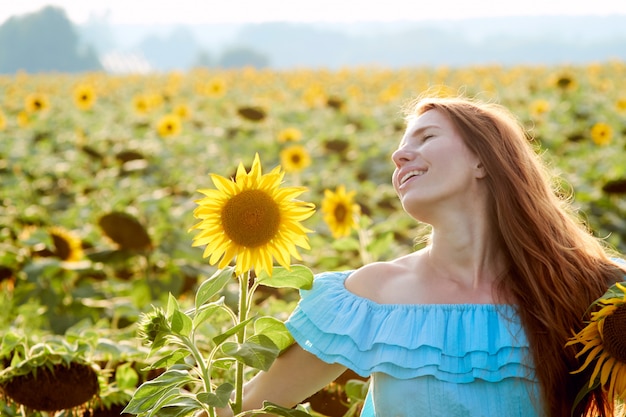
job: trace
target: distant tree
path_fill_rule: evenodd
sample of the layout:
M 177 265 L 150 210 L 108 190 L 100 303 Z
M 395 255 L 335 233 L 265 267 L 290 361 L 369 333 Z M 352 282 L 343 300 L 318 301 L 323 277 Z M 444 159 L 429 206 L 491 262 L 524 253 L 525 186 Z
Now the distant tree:
M 248 66 L 258 68 L 266 68 L 269 64 L 269 58 L 263 54 L 248 47 L 233 47 L 226 50 L 222 53 L 218 62 L 218 66 L 224 68 L 236 68 Z
M 62 9 L 56 7 L 48 6 L 37 12 L 8 19 L 0 28 L 0 73 L 13 73 L 20 70 L 31 72 L 57 71 L 64 72 L 75 72 L 101 69 L 101 67 L 96 55 L 91 48 L 80 47 L 79 39 L 71 23 Z

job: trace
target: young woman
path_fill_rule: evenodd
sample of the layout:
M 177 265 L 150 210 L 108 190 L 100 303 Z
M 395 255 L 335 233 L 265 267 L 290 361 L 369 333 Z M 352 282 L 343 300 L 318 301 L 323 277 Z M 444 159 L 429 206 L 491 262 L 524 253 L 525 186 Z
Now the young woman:
M 589 374 L 570 374 L 581 366 L 574 347 L 564 347 L 568 339 L 583 326 L 587 307 L 615 282 L 622 281 L 625 273 L 606 248 L 579 223 L 566 204 L 551 187 L 552 182 L 521 127 L 510 113 L 500 106 L 461 99 L 427 99 L 414 102 L 408 118 L 408 127 L 392 158 L 396 168 L 392 180 L 405 212 L 433 228 L 425 248 L 392 261 L 374 263 L 353 271 L 318 274 L 312 290 L 302 292 L 302 300 L 286 324 L 297 342 L 279 357 L 268 372 L 261 372 L 245 386 L 244 409 L 259 408 L 264 400 L 291 407 L 319 390 L 349 368 L 364 376 L 371 376 L 371 385 L 362 416 L 525 416 L 570 417 L 577 393 L 588 382 Z M 613 416 L 613 405 L 596 389 L 577 406 L 573 416 Z

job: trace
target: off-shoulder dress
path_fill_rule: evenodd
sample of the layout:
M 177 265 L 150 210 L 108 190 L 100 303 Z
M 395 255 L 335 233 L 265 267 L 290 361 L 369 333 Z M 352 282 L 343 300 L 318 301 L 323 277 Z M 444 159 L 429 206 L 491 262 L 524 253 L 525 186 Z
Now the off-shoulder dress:
M 513 306 L 500 304 L 380 304 L 352 293 L 345 286 L 345 281 L 352 271 L 325 272 L 316 276 L 311 290 L 301 290 L 301 300 L 285 324 L 299 345 L 325 362 L 342 364 L 363 377 L 371 376 L 371 384 L 361 415 L 365 417 L 427 416 L 432 417 L 528 417 L 541 416 L 540 395 L 526 336 Z

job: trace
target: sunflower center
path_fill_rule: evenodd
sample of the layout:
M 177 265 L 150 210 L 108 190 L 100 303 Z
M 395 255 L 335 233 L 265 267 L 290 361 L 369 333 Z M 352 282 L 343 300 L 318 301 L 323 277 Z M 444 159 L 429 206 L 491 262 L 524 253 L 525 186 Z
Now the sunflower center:
M 610 315 L 604 319 L 602 339 L 605 350 L 614 358 L 622 362 L 626 363 L 626 304 L 622 304 Z
M 280 214 L 279 207 L 275 200 L 265 192 L 260 190 L 245 190 L 231 198 L 224 206 L 221 215 L 222 224 L 225 232 L 232 241 L 245 247 L 256 247 L 267 244 L 275 237 L 279 229 L 280 223 Z
M 334 212 L 334 216 L 337 222 L 341 223 L 345 220 L 348 213 L 346 206 L 342 204 L 339 204 L 335 207 Z

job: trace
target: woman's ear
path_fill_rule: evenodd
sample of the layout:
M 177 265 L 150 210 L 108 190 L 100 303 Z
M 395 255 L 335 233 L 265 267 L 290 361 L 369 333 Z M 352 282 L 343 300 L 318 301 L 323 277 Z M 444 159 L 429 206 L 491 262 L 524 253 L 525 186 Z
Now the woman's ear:
M 480 161 L 479 160 L 476 164 L 475 169 L 475 175 L 477 179 L 481 179 L 487 176 L 486 170 L 482 162 Z

